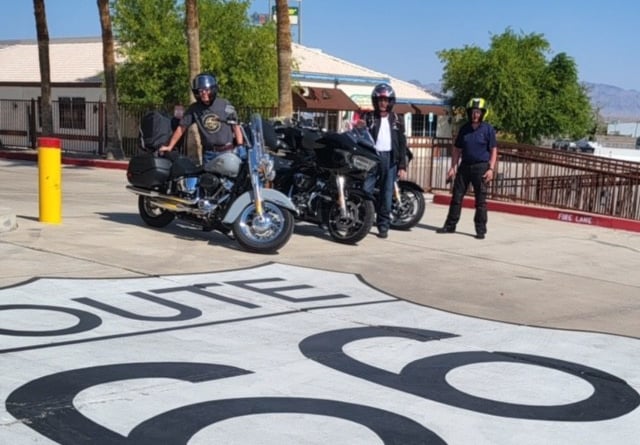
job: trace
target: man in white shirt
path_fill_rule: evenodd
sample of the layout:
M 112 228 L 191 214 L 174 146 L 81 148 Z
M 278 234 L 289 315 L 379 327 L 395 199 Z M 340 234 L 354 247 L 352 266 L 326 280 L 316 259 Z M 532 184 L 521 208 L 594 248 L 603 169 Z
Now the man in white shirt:
M 376 222 L 379 238 L 387 238 L 390 225 L 390 218 L 394 186 L 396 179 L 406 179 L 407 152 L 406 139 L 404 132 L 403 122 L 392 110 L 396 100 L 394 91 L 390 85 L 383 83 L 376 86 L 371 95 L 374 111 L 366 117 L 366 122 L 375 142 L 375 146 L 380 162 L 378 170 L 371 173 L 364 182 L 364 190 L 372 197 L 376 184 L 379 189 L 378 198 L 376 202 Z

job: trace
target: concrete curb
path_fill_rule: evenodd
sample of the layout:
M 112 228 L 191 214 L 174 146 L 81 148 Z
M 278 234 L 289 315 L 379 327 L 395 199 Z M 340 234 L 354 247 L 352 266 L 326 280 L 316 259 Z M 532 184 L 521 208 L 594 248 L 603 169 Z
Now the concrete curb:
M 495 211 L 532 217 L 556 220 L 564 222 L 596 226 L 636 232 L 640 232 L 640 221 L 624 219 L 594 214 L 578 212 L 572 210 L 568 210 L 553 208 L 544 208 L 536 206 L 502 202 L 500 201 L 488 201 L 487 205 L 489 211 Z M 433 203 L 438 204 L 449 205 L 451 199 L 451 195 L 439 194 L 434 195 Z M 468 208 L 474 208 L 475 202 L 473 198 L 468 196 L 463 199 L 463 207 Z

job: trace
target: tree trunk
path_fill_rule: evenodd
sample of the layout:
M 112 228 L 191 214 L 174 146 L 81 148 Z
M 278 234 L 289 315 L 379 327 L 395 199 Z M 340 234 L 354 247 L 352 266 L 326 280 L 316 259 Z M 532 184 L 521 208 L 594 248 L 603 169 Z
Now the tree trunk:
M 287 0 L 276 0 L 277 34 L 277 50 L 278 72 L 278 94 L 279 98 L 278 105 L 278 116 L 283 117 L 291 117 L 293 113 L 292 96 L 292 83 L 291 79 L 292 65 L 292 52 L 291 35 L 289 15 L 289 6 Z
M 199 18 L 197 6 L 197 0 L 185 0 L 185 25 L 188 47 L 189 80 L 192 79 L 201 72 L 200 55 L 199 30 Z M 194 123 L 188 129 L 185 135 L 184 148 L 188 157 L 200 164 L 202 161 L 202 145 L 199 132 L 197 127 Z M 190 101 L 192 104 L 196 100 L 191 89 L 191 84 L 189 81 L 189 93 Z
M 34 9 L 37 33 L 41 85 L 40 112 L 41 119 L 42 135 L 47 136 L 53 135 L 53 124 L 51 94 L 50 61 L 49 54 L 49 38 L 44 0 L 34 0 Z
M 97 4 L 99 11 L 102 32 L 103 54 L 103 62 L 106 92 L 106 146 L 105 151 L 107 158 L 124 159 L 124 155 L 120 131 L 116 83 L 116 68 L 114 43 L 109 6 L 109 0 L 98 0 Z
M 200 58 L 199 27 L 199 19 L 197 5 L 197 0 L 185 0 L 185 6 L 186 12 L 185 21 L 188 49 L 189 79 L 193 79 L 201 71 Z M 189 87 L 189 96 L 191 99 L 191 103 L 196 101 Z

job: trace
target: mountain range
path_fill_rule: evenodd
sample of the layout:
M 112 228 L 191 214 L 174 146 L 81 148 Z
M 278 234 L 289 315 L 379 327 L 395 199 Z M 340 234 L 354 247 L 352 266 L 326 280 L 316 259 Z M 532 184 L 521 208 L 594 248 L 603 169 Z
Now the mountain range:
M 640 121 L 640 92 L 635 90 L 626 90 L 622 88 L 605 84 L 586 82 L 583 83 L 587 90 L 592 106 L 598 110 L 602 118 L 607 122 L 619 121 L 622 122 L 631 122 Z M 422 83 L 416 80 L 410 80 L 411 83 L 439 97 L 444 97 L 440 83 Z

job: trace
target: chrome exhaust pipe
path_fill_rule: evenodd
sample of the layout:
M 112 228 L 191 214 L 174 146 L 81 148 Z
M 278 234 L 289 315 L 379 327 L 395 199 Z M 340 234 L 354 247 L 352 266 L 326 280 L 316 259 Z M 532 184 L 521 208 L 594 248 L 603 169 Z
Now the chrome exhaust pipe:
M 157 199 L 169 202 L 176 204 L 193 205 L 197 204 L 198 199 L 186 199 L 168 195 L 156 191 L 135 187 L 127 184 L 126 189 L 135 194 Z

